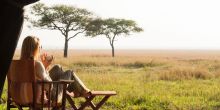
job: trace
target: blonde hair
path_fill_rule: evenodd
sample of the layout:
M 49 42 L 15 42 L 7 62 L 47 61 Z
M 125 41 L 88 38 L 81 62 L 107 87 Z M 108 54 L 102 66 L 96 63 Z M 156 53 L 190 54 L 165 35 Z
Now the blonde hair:
M 37 51 L 39 51 L 40 43 L 39 38 L 38 38 L 34 36 L 27 36 L 24 40 L 22 46 L 21 52 L 21 56 L 20 59 L 34 59 L 32 60 L 36 59 L 39 52 Z

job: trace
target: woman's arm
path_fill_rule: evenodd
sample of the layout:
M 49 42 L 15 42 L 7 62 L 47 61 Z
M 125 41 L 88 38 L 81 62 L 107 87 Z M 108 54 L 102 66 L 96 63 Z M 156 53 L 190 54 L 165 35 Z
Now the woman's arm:
M 52 81 L 52 80 L 49 75 L 45 68 L 45 67 L 42 62 L 38 61 L 36 61 L 35 66 L 35 72 L 38 78 L 42 79 L 40 80 L 48 81 Z
M 49 65 L 51 64 L 54 58 L 53 56 L 49 56 L 45 53 L 40 56 L 40 57 L 43 64 L 46 70 L 48 70 Z

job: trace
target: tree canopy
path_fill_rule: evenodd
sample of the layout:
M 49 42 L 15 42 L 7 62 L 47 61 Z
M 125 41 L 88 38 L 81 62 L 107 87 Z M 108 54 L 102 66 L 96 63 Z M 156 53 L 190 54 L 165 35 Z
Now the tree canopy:
M 85 9 L 75 7 L 71 6 L 61 5 L 56 5 L 49 7 L 41 3 L 40 3 L 38 4 L 37 4 L 32 7 L 31 13 L 33 16 L 34 14 L 36 19 L 30 19 L 31 23 L 36 27 L 53 30 L 59 30 L 64 37 L 65 37 L 64 57 L 67 57 L 68 43 L 69 40 L 75 37 L 79 34 L 84 33 L 86 30 L 86 28 L 90 21 L 93 14 Z
M 93 14 L 85 9 L 73 7 L 74 6 L 59 5 L 55 5 L 50 7 L 46 6 L 43 4 L 37 4 L 32 7 L 32 9 L 31 13 L 36 16 L 34 20 L 30 20 L 33 25 L 41 28 L 55 30 L 59 30 L 64 37 L 65 37 L 64 52 L 64 57 L 67 57 L 68 45 L 68 41 L 73 38 L 77 36 L 78 34 L 85 33 L 87 37 L 88 36 L 94 37 L 99 35 L 103 35 L 107 38 L 108 38 L 110 44 L 112 48 L 112 55 L 114 58 L 114 41 L 116 41 L 116 36 L 127 36 L 134 32 L 139 32 L 143 31 L 143 29 L 137 26 L 136 22 L 132 20 L 121 19 L 113 18 L 103 19 L 99 18 L 95 18 Z
M 116 36 L 120 36 L 120 35 L 124 36 L 128 36 L 129 35 L 133 32 L 139 32 L 143 31 L 143 29 L 137 26 L 136 22 L 132 20 L 120 19 L 112 18 L 104 19 L 98 18 L 100 19 L 95 19 L 90 22 L 90 23 L 87 27 L 86 35 L 94 37 L 98 35 L 103 35 L 107 38 L 108 38 L 110 44 L 112 48 L 112 55 L 114 58 L 114 41 L 116 41 Z

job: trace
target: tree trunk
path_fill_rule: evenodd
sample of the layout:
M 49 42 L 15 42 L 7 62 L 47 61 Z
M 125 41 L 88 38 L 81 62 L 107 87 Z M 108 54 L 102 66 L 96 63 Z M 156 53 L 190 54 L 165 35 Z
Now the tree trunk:
M 112 57 L 116 56 L 115 55 L 114 50 L 114 46 L 115 45 L 111 44 L 112 50 Z
M 68 39 L 67 38 L 69 37 L 65 37 L 65 41 L 64 50 L 64 57 L 67 58 L 68 52 Z

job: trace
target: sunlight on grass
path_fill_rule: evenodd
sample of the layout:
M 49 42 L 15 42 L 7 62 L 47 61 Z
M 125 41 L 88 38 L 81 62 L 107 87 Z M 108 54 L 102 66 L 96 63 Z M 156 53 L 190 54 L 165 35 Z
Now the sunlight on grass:
M 54 64 L 61 64 L 65 70 L 72 69 L 76 73 L 89 89 L 94 90 L 113 90 L 117 92 L 117 95 L 110 98 L 107 102 L 102 108 L 108 110 L 108 109 L 117 110 L 139 109 L 154 110 L 163 110 L 167 109 L 176 110 L 207 110 L 220 109 L 220 63 L 219 59 L 200 58 L 200 59 L 195 58 L 175 57 L 166 57 L 138 56 L 119 56 L 115 58 L 111 58 L 110 56 L 102 55 L 79 55 L 81 56 L 73 55 L 68 58 L 62 58 L 62 54 L 56 54 L 52 53 L 56 58 Z M 7 90 L 6 87 L 4 89 L 3 98 L 6 99 L 6 94 Z M 79 103 L 84 99 L 74 99 Z M 0 109 L 4 109 L 6 105 L 2 104 Z M 96 102 L 101 99 L 98 98 L 94 100 Z

